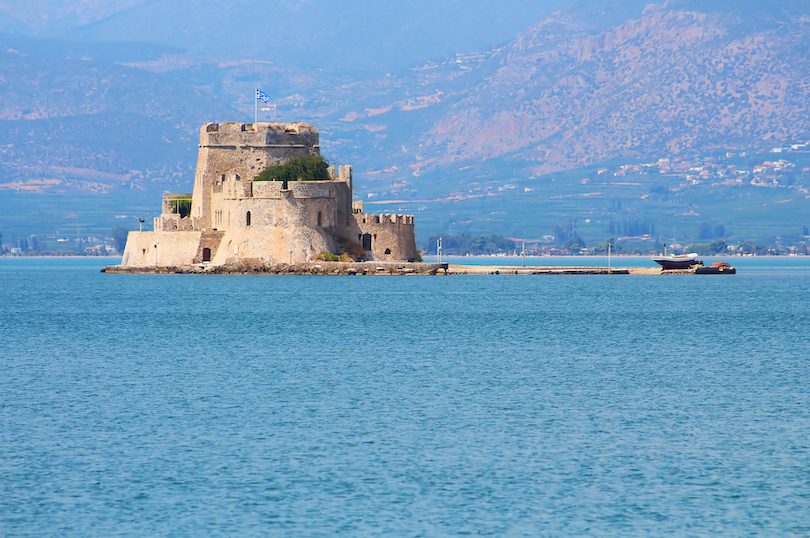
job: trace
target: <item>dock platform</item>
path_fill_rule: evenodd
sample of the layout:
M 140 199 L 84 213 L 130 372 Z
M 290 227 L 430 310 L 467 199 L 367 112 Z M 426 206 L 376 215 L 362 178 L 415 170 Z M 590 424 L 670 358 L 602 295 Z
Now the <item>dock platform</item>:
M 170 267 L 136 267 L 117 265 L 105 267 L 101 272 L 117 274 L 256 274 L 319 275 L 641 275 L 714 274 L 736 274 L 736 269 L 730 266 L 718 267 L 694 266 L 688 269 L 664 270 L 658 267 L 610 267 L 588 266 L 513 266 L 467 265 L 440 263 L 396 262 L 325 262 L 321 261 L 292 264 L 269 264 L 255 259 L 245 259 L 238 262 L 224 265 L 197 264 L 188 266 Z

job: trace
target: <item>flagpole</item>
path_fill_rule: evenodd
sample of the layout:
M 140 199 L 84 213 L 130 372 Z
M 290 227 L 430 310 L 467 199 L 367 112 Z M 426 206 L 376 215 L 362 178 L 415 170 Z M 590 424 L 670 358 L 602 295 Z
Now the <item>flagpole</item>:
M 254 98 L 254 124 L 256 124 L 258 119 L 258 103 L 258 88 L 255 89 Z

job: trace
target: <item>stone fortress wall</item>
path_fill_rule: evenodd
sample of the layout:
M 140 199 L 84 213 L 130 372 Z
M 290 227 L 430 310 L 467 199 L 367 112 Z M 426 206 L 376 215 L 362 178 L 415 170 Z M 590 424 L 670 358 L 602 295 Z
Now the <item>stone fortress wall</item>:
M 320 151 L 318 130 L 306 123 L 208 123 L 201 128 L 198 161 L 193 194 L 164 194 L 162 214 L 155 218 L 154 232 L 130 232 L 122 265 L 136 267 L 173 267 L 206 263 L 221 265 L 237 259 L 258 259 L 268 263 L 298 263 L 310 261 L 322 252 L 335 252 L 353 242 L 365 249 L 367 260 L 414 260 L 417 256 L 413 217 L 405 215 L 368 215 L 363 213 L 362 202 L 352 203 L 353 172 L 351 166 L 329 167 L 329 180 L 285 182 L 277 181 L 252 181 L 266 166 L 281 164 L 296 156 L 318 156 Z

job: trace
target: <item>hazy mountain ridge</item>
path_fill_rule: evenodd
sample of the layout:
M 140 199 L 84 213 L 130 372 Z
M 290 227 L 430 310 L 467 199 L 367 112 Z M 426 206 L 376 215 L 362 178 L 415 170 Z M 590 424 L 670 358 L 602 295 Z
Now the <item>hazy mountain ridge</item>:
M 510 155 L 537 162 L 536 174 L 591 164 L 610 158 L 633 157 L 654 152 L 673 154 L 719 147 L 744 147 L 770 140 L 777 141 L 810 134 L 810 124 L 806 115 L 810 68 L 807 58 L 810 45 L 807 24 L 800 18 L 772 29 L 739 35 L 739 19 L 729 14 L 711 14 L 670 9 L 666 5 L 650 9 L 616 28 L 593 35 L 569 15 L 547 19 L 535 25 L 490 61 L 500 64 L 495 74 L 483 80 L 472 94 L 454 105 L 421 140 L 426 158 L 435 158 L 437 165 Z
M 83 27 L 78 27 L 69 35 L 97 40 L 125 40 L 158 42 L 182 47 L 211 59 L 251 58 L 335 73 L 364 73 L 383 74 L 407 68 L 428 59 L 439 59 L 464 50 L 474 50 L 508 42 L 529 23 L 568 0 L 513 0 L 506 12 L 499 4 L 486 0 L 415 0 L 399 3 L 382 3 L 371 0 L 355 0 L 351 2 L 335 2 L 331 0 L 280 0 L 261 2 L 250 0 L 231 0 L 226 9 L 216 0 L 179 1 L 175 0 L 157 0 L 140 3 L 127 11 L 121 11 Z
M 608 13 L 605 2 L 585 0 L 532 25 L 508 45 L 461 69 L 439 63 L 374 79 L 308 70 L 262 60 L 211 61 L 199 55 L 171 53 L 156 57 L 156 50 L 144 51 L 144 61 L 129 59 L 122 63 L 154 73 L 155 77 L 123 75 L 115 68 L 105 67 L 113 84 L 120 82 L 119 106 L 131 101 L 138 113 L 177 121 L 181 138 L 194 131 L 194 123 L 252 115 L 252 89 L 259 85 L 273 98 L 272 110 L 262 112 L 261 119 L 313 121 L 327 136 L 324 143 L 339 153 L 338 160 L 352 160 L 360 171 L 396 168 L 393 181 L 434 169 L 462 166 L 483 159 L 504 158 L 537 174 L 587 165 L 613 158 L 633 158 L 641 155 L 698 151 L 715 147 L 749 147 L 770 139 L 786 139 L 810 132 L 803 114 L 808 76 L 807 52 L 810 48 L 802 10 L 785 13 L 748 20 L 758 8 L 742 6 L 740 14 L 721 9 L 695 11 L 713 3 L 687 0 L 643 7 L 632 1 Z M 56 90 L 43 104 L 21 91 L 4 99 L 1 117 L 9 119 L 113 110 L 96 77 L 75 62 L 76 78 L 88 76 L 83 82 L 56 80 L 49 82 Z M 185 2 L 122 3 L 118 12 L 102 19 L 91 29 L 116 28 L 134 12 L 131 32 L 142 26 L 138 13 L 156 10 L 176 16 L 190 7 Z M 230 100 L 241 113 L 222 118 L 225 107 L 211 107 L 210 95 Z M 292 2 L 280 4 L 284 17 L 302 17 L 304 6 Z M 190 108 L 176 94 L 187 84 L 196 87 Z M 27 69 L 40 73 L 53 69 L 36 58 Z M 64 100 L 75 100 L 64 113 Z M 166 110 L 161 103 L 170 103 L 177 110 Z M 625 22 L 604 29 L 617 19 Z M 375 151 L 363 152 L 370 143 Z
M 101 192 L 137 181 L 168 180 L 184 182 L 193 171 L 198 128 L 213 113 L 223 117 L 233 114 L 231 109 L 200 90 L 136 69 L 99 62 L 28 56 L 15 51 L 0 52 L 0 119 L 4 123 L 0 135 L 0 169 L 4 173 L 0 187 L 48 192 L 69 187 Z M 95 185 L 98 181 L 111 183 L 106 188 Z
M 419 222 L 435 231 L 443 219 L 515 234 L 539 226 L 533 219 L 546 191 L 567 202 L 553 208 L 555 222 L 562 222 L 580 210 L 596 215 L 605 209 L 567 196 L 591 186 L 581 183 L 590 172 L 569 172 L 549 190 L 540 185 L 553 179 L 537 175 L 617 160 L 623 163 L 653 158 L 702 156 L 714 148 L 764 148 L 810 138 L 806 114 L 810 67 L 810 6 L 788 0 L 778 7 L 747 1 L 678 0 L 649 5 L 633 0 L 612 7 L 603 0 L 567 0 L 568 8 L 544 17 L 498 47 L 458 48 L 449 34 L 451 55 L 435 56 L 441 48 L 415 47 L 421 62 L 403 67 L 406 56 L 395 57 L 390 70 L 361 74 L 350 69 L 386 30 L 373 10 L 363 21 L 343 22 L 318 35 L 335 6 L 320 0 L 305 3 L 311 8 L 333 9 L 310 18 L 298 0 L 285 1 L 275 25 L 292 24 L 280 33 L 267 27 L 261 35 L 254 30 L 268 20 L 266 12 L 236 33 L 233 27 L 251 8 L 250 2 L 236 2 L 217 20 L 214 2 L 157 1 L 123 3 L 104 16 L 86 11 L 82 28 L 57 20 L 27 27 L 33 34 L 45 28 L 66 28 L 58 39 L 0 36 L 0 120 L 0 191 L 66 192 L 74 196 L 120 192 L 128 201 L 133 188 L 158 201 L 162 191 L 189 192 L 193 181 L 198 127 L 205 121 L 252 121 L 256 86 L 270 94 L 271 104 L 260 103 L 259 121 L 310 121 L 321 131 L 322 153 L 337 164 L 354 164 L 357 193 L 375 208 L 419 213 Z M 92 41 L 80 37 L 161 38 L 183 12 L 196 9 L 203 28 L 178 34 L 170 44 Z M 419 28 L 408 22 L 368 57 L 379 63 L 393 47 L 407 47 L 420 33 L 442 28 L 444 19 Z M 678 219 L 712 218 L 708 204 L 721 195 L 707 189 L 702 202 L 673 209 Z M 324 70 L 286 62 L 283 47 L 334 65 Z M 332 39 L 364 25 L 375 30 L 346 40 Z M 142 32 L 155 8 L 162 14 L 151 35 Z M 503 192 L 512 197 L 493 214 L 492 203 Z M 183 48 L 196 33 L 204 36 L 191 51 Z M 453 203 L 477 199 L 460 214 Z M 624 205 L 626 213 L 642 209 L 641 203 Z M 444 37 L 433 35 L 426 43 L 437 44 Z M 341 64 L 345 50 L 355 56 Z M 471 43 L 491 44 L 491 36 Z M 228 50 L 217 45 L 229 38 Z
M 79 25 L 85 25 L 99 21 L 144 2 L 146 0 L 5 0 L 0 6 L 0 13 L 8 18 L 5 22 L 0 18 L 0 31 L 30 34 L 40 34 L 53 35 L 53 31 L 62 31 L 73 28 Z

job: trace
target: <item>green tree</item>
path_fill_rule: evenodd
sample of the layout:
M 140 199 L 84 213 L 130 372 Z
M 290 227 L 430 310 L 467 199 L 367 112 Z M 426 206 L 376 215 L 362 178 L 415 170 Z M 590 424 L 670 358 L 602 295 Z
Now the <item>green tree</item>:
M 287 181 L 310 180 L 329 180 L 328 170 L 329 164 L 327 160 L 320 156 L 301 156 L 293 158 L 284 164 L 271 166 L 259 173 L 254 180 L 259 181 Z
M 564 249 L 567 249 L 572 252 L 577 252 L 581 249 L 586 247 L 585 242 L 577 234 L 576 236 L 569 238 L 563 246 Z
M 495 235 L 486 236 L 482 235 L 475 237 L 465 234 L 457 236 L 447 235 L 442 235 L 442 249 L 444 254 L 449 255 L 463 255 L 468 254 L 477 255 L 492 254 L 500 252 L 510 252 L 516 250 L 515 242 L 503 236 Z M 436 235 L 428 238 L 425 251 L 432 254 L 436 252 L 438 238 L 440 236 Z
M 756 252 L 756 245 L 750 242 L 746 241 L 746 242 L 741 243 L 738 248 L 739 251 L 745 254 L 752 254 Z
M 171 200 L 171 204 L 173 212 L 180 215 L 180 218 L 185 218 L 191 214 L 192 202 L 192 196 L 183 196 L 185 197 L 176 198 Z
M 710 254 L 719 254 L 727 251 L 727 244 L 725 240 L 721 239 L 716 239 L 708 245 L 708 250 Z
M 616 243 L 615 237 L 609 237 L 605 242 L 596 244 L 592 248 L 593 254 L 607 254 L 610 246 L 610 252 L 613 254 L 618 254 L 623 252 L 624 250 L 621 244 Z
M 116 226 L 111 230 L 111 234 L 113 238 L 116 249 L 119 253 L 123 253 L 126 246 L 128 234 L 130 230 L 126 227 Z

